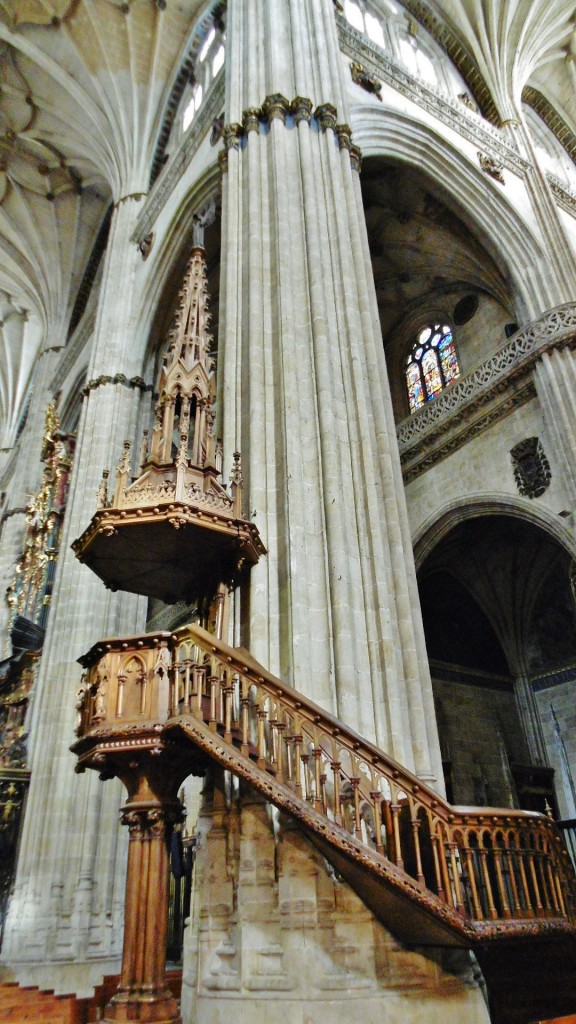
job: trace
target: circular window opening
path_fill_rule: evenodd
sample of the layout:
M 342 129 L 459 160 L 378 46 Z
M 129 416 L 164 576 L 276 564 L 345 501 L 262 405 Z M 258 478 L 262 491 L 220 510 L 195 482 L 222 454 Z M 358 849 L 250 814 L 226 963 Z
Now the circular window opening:
M 475 314 L 478 308 L 479 303 L 478 296 L 473 293 L 462 298 L 456 305 L 454 309 L 453 316 L 454 323 L 459 326 L 468 322 Z

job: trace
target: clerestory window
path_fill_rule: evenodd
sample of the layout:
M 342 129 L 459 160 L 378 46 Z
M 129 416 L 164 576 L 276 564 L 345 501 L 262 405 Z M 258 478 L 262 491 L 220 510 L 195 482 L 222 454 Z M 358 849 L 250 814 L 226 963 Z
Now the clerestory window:
M 445 324 L 431 323 L 420 330 L 406 360 L 405 378 L 411 414 L 415 412 L 428 401 L 434 398 L 446 387 L 460 377 L 460 370 L 451 328 Z

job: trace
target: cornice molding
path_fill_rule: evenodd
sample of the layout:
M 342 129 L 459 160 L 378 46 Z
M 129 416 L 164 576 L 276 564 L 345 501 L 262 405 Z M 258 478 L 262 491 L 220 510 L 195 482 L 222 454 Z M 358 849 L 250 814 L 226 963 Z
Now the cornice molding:
M 337 16 L 340 50 L 353 61 L 362 64 L 367 71 L 424 109 L 514 173 L 523 177 L 530 165 L 512 145 L 503 140 L 498 130 L 484 120 L 481 115 L 472 111 L 463 103 L 452 103 L 442 94 L 408 73 L 403 66 L 393 60 L 371 41 L 356 30 L 341 16 Z
M 532 377 L 532 370 L 538 358 L 547 351 L 567 347 L 576 347 L 576 303 L 569 303 L 555 308 L 514 335 L 506 345 L 472 372 L 446 389 L 438 397 L 397 426 L 397 435 L 405 482 L 409 482 L 511 412 L 515 408 L 535 397 L 536 392 Z
M 576 218 L 576 192 L 567 187 L 565 183 L 551 173 L 547 173 L 546 177 L 554 198 L 558 206 L 571 215 Z

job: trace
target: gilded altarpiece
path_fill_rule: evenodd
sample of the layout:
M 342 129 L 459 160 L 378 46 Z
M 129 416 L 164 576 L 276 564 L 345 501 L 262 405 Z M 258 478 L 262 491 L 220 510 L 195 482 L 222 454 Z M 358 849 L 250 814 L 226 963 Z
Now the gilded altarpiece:
M 27 763 L 26 740 L 26 715 L 41 651 L 50 604 L 74 449 L 75 436 L 61 432 L 55 406 L 51 403 L 47 409 L 40 459 L 44 465 L 42 483 L 37 493 L 30 498 L 26 510 L 26 527 L 22 552 L 6 596 L 10 608 L 9 639 L 4 661 L 0 662 L 0 939 L 2 933 L 11 887 L 30 774 Z

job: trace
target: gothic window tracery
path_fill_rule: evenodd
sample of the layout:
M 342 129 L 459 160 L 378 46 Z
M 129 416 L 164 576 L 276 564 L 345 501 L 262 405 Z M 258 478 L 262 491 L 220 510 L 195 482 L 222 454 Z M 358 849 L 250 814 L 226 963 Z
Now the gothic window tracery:
M 405 379 L 411 413 L 415 412 L 427 402 L 435 397 L 447 386 L 459 378 L 460 370 L 451 328 L 448 324 L 430 323 L 419 331 L 406 360 Z

